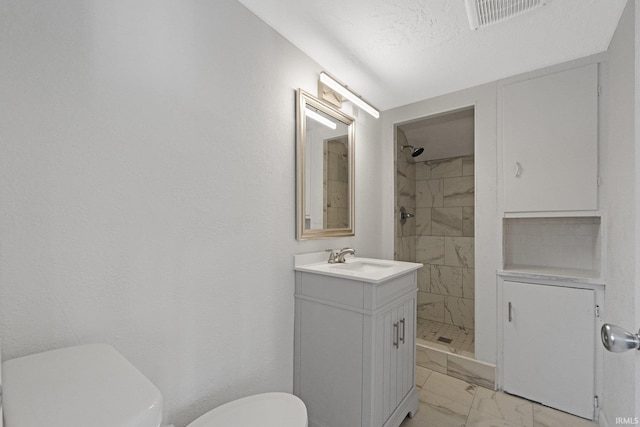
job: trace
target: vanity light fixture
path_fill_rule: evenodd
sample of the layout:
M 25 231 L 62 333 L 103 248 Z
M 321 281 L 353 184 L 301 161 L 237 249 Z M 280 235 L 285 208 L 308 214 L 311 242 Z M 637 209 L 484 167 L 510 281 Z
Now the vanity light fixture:
M 378 119 L 380 115 L 378 110 L 366 102 L 364 100 L 341 84 L 324 72 L 321 72 L 319 81 L 326 86 L 334 91 L 341 96 L 350 101 L 354 104 L 362 109 L 374 117 Z
M 310 118 L 334 130 L 337 128 L 337 124 L 332 121 L 322 116 L 316 112 L 311 110 L 307 107 L 306 109 L 305 107 L 305 115 Z

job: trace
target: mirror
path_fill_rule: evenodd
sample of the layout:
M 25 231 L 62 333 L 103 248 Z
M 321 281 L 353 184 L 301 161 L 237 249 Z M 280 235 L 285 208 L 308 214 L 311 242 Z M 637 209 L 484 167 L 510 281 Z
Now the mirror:
M 296 155 L 297 183 L 297 238 L 301 240 L 354 235 L 354 158 L 355 124 L 354 119 L 300 89 L 297 93 L 297 151 Z

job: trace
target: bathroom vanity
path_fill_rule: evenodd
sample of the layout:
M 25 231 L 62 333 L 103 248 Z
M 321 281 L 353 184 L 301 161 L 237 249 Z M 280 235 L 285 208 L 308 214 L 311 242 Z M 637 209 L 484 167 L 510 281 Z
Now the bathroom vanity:
M 340 427 L 344 426 L 397 427 L 408 414 L 415 415 L 419 405 L 418 391 L 415 386 L 415 319 L 416 315 L 417 271 L 423 264 L 361 258 L 348 258 L 344 264 L 328 264 L 325 252 L 296 256 L 294 376 L 294 394 L 300 397 L 307 406 L 310 427 Z

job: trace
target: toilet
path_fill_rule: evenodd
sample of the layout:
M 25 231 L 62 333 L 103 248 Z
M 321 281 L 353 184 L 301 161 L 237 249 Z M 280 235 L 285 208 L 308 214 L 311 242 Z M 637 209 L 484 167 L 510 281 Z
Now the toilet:
M 158 389 L 114 348 L 105 344 L 89 344 L 49 351 L 7 361 L 2 364 L 2 395 L 4 427 L 160 427 L 162 420 L 162 395 Z M 225 404 L 205 413 L 186 427 L 241 427 L 251 426 L 274 427 L 307 427 L 307 412 L 304 403 L 297 397 L 288 393 L 272 392 L 245 397 Z

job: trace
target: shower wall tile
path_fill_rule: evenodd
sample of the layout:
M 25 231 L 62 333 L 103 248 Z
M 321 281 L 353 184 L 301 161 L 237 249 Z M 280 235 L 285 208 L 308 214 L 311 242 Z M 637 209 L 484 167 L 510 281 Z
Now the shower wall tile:
M 411 236 L 415 236 L 416 230 L 416 218 L 415 216 L 408 218 L 404 224 L 400 221 L 400 213 L 398 210 L 397 217 L 396 225 L 398 228 L 398 232 L 399 232 L 398 236 L 406 237 Z M 413 209 L 407 209 L 407 212 L 413 214 Z
M 425 236 L 432 235 L 432 208 L 416 208 L 416 219 L 415 225 L 416 229 L 415 231 L 416 235 L 421 236 Z
M 474 174 L 474 156 L 466 156 L 462 158 L 462 175 L 465 176 L 473 176 Z
M 416 363 L 417 365 L 440 373 L 447 374 L 447 353 L 422 346 L 416 346 Z
M 496 366 L 452 354 L 447 355 L 447 375 L 464 380 L 469 383 L 478 385 L 484 388 L 477 391 L 474 406 L 482 405 L 482 409 L 487 410 L 495 408 L 497 414 L 501 414 L 500 418 L 507 418 L 508 414 L 515 423 L 511 424 L 504 423 L 504 425 L 518 425 L 526 426 L 527 424 L 521 413 L 522 404 L 518 407 L 514 405 L 513 409 L 506 414 L 508 408 L 499 406 L 490 400 L 495 394 L 488 390 L 495 390 L 495 378 Z M 486 397 L 484 402 L 478 399 L 479 393 L 483 393 Z M 489 406 L 493 403 L 494 406 Z M 521 422 L 515 422 L 516 420 Z
M 416 181 L 421 180 L 426 180 L 431 179 L 431 171 L 430 166 L 426 163 L 428 162 L 416 162 L 415 165 L 415 179 Z
M 419 291 L 417 295 L 417 317 L 424 319 L 444 322 L 445 312 L 445 296 L 428 293 Z
M 433 207 L 431 214 L 431 234 L 439 236 L 462 236 L 463 232 L 463 212 L 461 207 L 449 208 L 437 208 Z
M 415 240 L 416 242 L 416 261 L 425 264 L 445 264 L 445 237 L 429 236 L 417 236 Z
M 397 182 L 396 182 L 398 194 L 399 197 L 410 197 L 414 196 L 415 192 L 415 180 L 410 179 L 405 173 L 398 171 L 397 176 Z
M 463 176 L 461 177 L 443 179 L 443 206 L 447 207 L 462 206 L 474 206 L 474 176 Z
M 430 292 L 437 294 L 461 297 L 463 296 L 463 275 L 462 268 L 456 267 L 441 266 L 437 265 L 431 265 L 431 281 Z
M 463 297 L 469 299 L 475 299 L 475 268 L 462 268 Z
M 419 269 L 417 275 L 418 286 L 418 290 L 424 292 L 429 292 L 430 285 L 431 279 L 430 265 L 425 265 Z
M 428 162 L 431 170 L 431 179 L 438 178 L 458 177 L 462 175 L 462 163 L 463 165 L 462 157 L 455 157 L 453 158 L 442 159 L 436 160 L 432 160 Z
M 349 222 L 350 218 L 348 208 L 336 208 L 330 207 L 326 209 L 327 215 L 327 226 L 330 228 L 345 228 L 349 226 Z
M 445 296 L 444 307 L 444 316 L 445 318 L 444 323 L 446 323 L 461 327 L 474 329 L 474 300 L 448 296 Z
M 473 237 L 475 232 L 474 227 L 474 207 L 462 207 L 462 236 Z
M 408 241 L 398 239 L 401 257 L 423 263 L 424 267 L 418 270 L 418 317 L 446 323 L 452 325 L 468 325 L 473 323 L 474 273 L 473 236 L 474 232 L 474 156 L 469 156 L 423 162 L 414 162 L 404 153 L 398 150 L 397 157 L 399 176 L 396 190 L 401 192 L 397 200 L 398 208 L 403 205 L 411 213 L 415 213 L 415 221 L 404 226 L 396 224 L 397 236 L 403 239 L 413 236 L 414 246 Z M 449 314 L 445 314 L 445 296 L 448 303 Z M 467 309 L 467 314 L 458 312 Z
M 407 237 L 396 238 L 396 246 L 395 259 L 401 261 L 412 262 L 416 261 L 415 257 L 416 251 L 415 243 L 416 241 L 415 237 L 411 236 Z
M 474 267 L 474 238 L 470 237 L 445 237 L 445 254 L 444 265 L 470 268 Z
M 337 208 L 348 208 L 348 183 L 344 182 L 334 181 L 330 180 L 327 184 L 328 186 L 327 190 L 328 194 L 327 206 Z
M 443 180 L 437 179 L 429 179 L 431 180 L 419 181 L 416 182 L 416 207 L 443 207 Z

